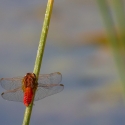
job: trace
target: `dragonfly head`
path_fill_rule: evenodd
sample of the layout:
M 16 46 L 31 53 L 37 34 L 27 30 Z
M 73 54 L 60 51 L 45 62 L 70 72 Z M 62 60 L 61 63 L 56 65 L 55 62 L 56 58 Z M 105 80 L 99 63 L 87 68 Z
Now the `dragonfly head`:
M 33 73 L 28 73 L 24 76 L 31 76 L 32 78 L 36 78 L 36 75 Z

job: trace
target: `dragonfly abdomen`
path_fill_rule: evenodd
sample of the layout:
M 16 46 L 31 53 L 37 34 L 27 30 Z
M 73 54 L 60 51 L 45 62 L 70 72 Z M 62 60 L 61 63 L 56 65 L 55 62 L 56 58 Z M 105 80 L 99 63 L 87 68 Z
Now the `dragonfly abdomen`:
M 33 89 L 31 87 L 27 87 L 26 89 L 25 87 L 24 98 L 24 105 L 29 106 L 29 105 L 32 101 L 33 97 Z

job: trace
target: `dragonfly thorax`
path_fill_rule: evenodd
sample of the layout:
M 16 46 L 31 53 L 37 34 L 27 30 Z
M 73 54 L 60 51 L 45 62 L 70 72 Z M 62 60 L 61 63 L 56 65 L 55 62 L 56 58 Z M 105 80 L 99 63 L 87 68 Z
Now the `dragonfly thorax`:
M 34 73 L 27 73 L 23 80 L 24 89 L 28 87 L 32 88 L 36 88 L 37 87 L 36 76 Z

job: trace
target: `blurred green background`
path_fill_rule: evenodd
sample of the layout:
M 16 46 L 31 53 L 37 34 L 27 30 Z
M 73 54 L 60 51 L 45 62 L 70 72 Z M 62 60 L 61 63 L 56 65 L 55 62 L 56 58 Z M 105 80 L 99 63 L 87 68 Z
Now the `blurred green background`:
M 96 0 L 98 1 L 90 0 L 55 0 L 50 26 L 41 69 L 41 74 L 55 72 L 57 71 L 62 73 L 63 78 L 61 83 L 64 84 L 65 88 L 62 92 L 39 101 L 34 104 L 30 125 L 42 125 L 40 124 L 49 125 L 125 125 L 125 105 L 124 98 L 125 91 L 124 64 L 125 58 L 124 54 L 125 50 L 125 20 L 124 9 L 125 1 L 119 0 Z M 45 0 L 5 0 L 1 0 L 0 3 L 0 71 L 0 77 L 8 77 L 23 76 L 28 72 L 32 72 L 33 70 L 35 60 L 45 11 L 47 1 Z M 25 106 L 22 103 L 6 101 L 0 98 L 0 124 L 7 125 L 15 125 L 22 124 L 23 116 L 25 110 Z M 0 88 L 1 94 L 5 89 Z

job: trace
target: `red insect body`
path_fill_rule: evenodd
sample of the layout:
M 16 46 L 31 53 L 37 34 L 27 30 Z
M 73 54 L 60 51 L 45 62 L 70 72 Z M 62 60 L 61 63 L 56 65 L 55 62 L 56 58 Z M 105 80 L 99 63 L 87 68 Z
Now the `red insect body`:
M 31 104 L 33 98 L 34 92 L 34 91 L 37 87 L 36 77 L 35 74 L 31 73 L 26 73 L 28 74 L 24 77 L 23 81 L 23 85 L 24 97 L 23 102 L 24 100 L 24 105 L 29 106 L 29 104 Z
M 25 90 L 24 95 L 24 105 L 26 106 L 30 106 L 28 105 L 32 102 L 33 96 L 33 89 L 29 87 L 28 86 Z

